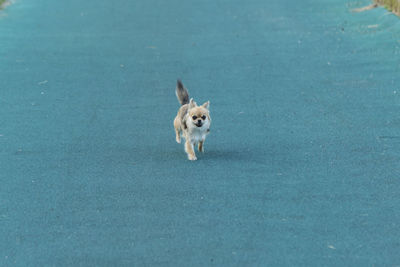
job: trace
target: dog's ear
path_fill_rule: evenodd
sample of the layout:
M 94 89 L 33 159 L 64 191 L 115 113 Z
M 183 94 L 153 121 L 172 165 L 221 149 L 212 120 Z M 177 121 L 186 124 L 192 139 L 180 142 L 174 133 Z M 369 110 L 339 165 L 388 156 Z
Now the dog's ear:
M 207 109 L 209 109 L 210 101 L 205 102 L 202 106 L 203 107 Z
M 195 101 L 194 102 L 193 98 L 191 98 L 189 104 L 189 109 L 191 109 L 195 107 L 197 107 L 197 105 Z

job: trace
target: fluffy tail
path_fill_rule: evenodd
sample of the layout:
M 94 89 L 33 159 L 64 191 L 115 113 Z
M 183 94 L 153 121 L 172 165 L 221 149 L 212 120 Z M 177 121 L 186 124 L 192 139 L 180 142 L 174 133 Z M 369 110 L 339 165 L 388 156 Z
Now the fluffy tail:
M 184 105 L 189 103 L 189 95 L 187 90 L 179 79 L 177 80 L 176 95 L 181 105 Z

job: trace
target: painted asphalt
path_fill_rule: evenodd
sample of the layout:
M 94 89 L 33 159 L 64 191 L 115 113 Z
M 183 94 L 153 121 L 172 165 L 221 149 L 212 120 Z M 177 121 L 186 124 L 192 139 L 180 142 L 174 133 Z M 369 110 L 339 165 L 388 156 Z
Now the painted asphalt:
M 19 0 L 0 12 L 0 240 L 0 266 L 393 266 L 400 265 L 400 144 L 399 85 L 400 23 L 398 18 L 381 8 L 354 14 L 351 9 L 369 4 L 368 0 L 282 1 L 196 0 L 189 1 Z M 203 155 L 195 162 L 188 162 L 182 145 L 176 144 L 172 123 L 179 106 L 174 93 L 176 78 L 181 78 L 192 96 L 199 104 L 209 100 L 213 122 Z

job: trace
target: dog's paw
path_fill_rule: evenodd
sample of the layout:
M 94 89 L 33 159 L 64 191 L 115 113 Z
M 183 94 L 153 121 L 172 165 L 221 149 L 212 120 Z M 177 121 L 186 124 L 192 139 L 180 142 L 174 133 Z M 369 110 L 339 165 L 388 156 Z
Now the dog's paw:
M 188 158 L 189 160 L 193 161 L 197 160 L 197 157 L 194 155 L 189 155 Z
M 181 143 L 181 139 L 177 137 L 176 140 L 176 141 L 179 145 Z

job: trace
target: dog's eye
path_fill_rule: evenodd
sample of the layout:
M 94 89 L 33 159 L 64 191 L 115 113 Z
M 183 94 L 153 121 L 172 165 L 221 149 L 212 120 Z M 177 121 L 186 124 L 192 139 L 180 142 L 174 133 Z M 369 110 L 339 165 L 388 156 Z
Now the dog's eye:
M 197 119 L 197 116 L 193 116 L 192 119 L 195 120 Z
M 206 118 L 206 116 L 204 115 L 201 117 L 204 121 Z

